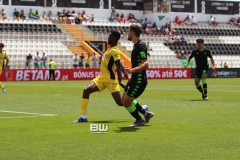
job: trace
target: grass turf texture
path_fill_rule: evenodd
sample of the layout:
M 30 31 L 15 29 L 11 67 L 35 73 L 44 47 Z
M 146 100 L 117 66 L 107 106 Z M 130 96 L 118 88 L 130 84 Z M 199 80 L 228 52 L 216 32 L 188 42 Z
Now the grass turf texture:
M 75 159 L 136 159 L 180 159 L 184 160 L 207 159 L 211 160 L 232 159 L 240 159 L 239 145 L 240 143 L 240 104 L 240 100 L 239 96 L 240 90 L 239 79 L 208 79 L 209 97 L 208 101 L 201 100 L 201 95 L 195 88 L 193 80 L 155 80 L 150 81 L 146 91 L 139 99 L 140 104 L 148 104 L 150 111 L 155 112 L 155 116 L 148 125 L 142 127 L 130 128 L 127 126 L 133 123 L 133 119 L 125 109 L 117 106 L 107 90 L 100 94 L 96 93 L 91 95 L 88 110 L 89 123 L 74 123 L 72 121 L 80 117 L 80 109 L 79 105 L 83 89 L 88 85 L 89 81 L 59 82 L 13 82 L 4 83 L 7 90 L 7 95 L 0 94 L 0 152 L 1 160 L 52 159 L 62 159 L 66 160 Z M 90 125 L 93 123 L 103 123 L 109 126 L 108 134 L 90 134 Z M 27 112 L 27 113 L 16 113 L 2 112 L 4 111 Z M 48 116 L 39 114 L 56 114 L 56 116 Z

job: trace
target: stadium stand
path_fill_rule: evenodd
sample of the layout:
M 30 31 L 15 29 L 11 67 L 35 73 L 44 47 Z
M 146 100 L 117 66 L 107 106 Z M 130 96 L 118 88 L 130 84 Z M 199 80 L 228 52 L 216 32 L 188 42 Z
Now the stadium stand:
M 11 68 L 24 68 L 26 56 L 29 52 L 34 56 L 37 50 L 41 52 L 45 52 L 48 58 L 55 58 L 55 60 L 59 65 L 60 68 L 72 68 L 72 57 L 74 53 L 80 55 L 83 53 L 87 58 L 87 54 L 93 54 L 81 45 L 83 41 L 99 40 L 106 41 L 110 31 L 113 30 L 118 30 L 122 33 L 122 37 L 119 42 L 120 49 L 128 58 L 133 47 L 132 43 L 128 41 L 126 35 L 128 28 L 132 23 L 128 21 L 124 23 L 112 22 L 108 21 L 109 15 L 107 10 L 104 18 L 103 13 L 95 14 L 94 22 L 84 21 L 79 25 L 68 25 L 60 24 L 58 20 L 55 24 L 43 18 L 37 21 L 26 18 L 26 20 L 13 20 L 12 16 L 5 20 L 0 22 L 0 36 L 5 38 L 0 39 L 1 42 L 5 43 L 6 47 L 4 48 L 11 57 Z M 238 26 L 221 23 L 217 26 L 208 25 L 207 18 L 205 22 L 198 22 L 198 25 L 190 25 L 184 24 L 178 25 L 175 23 L 171 23 L 171 28 L 175 30 L 177 34 L 186 36 L 187 44 L 173 44 L 168 42 L 168 36 L 163 34 L 152 35 L 146 34 L 141 34 L 141 39 L 145 42 L 149 42 L 151 50 L 149 52 L 149 59 L 150 67 L 159 68 L 166 67 L 181 68 L 182 61 L 176 58 L 175 50 L 181 50 L 187 57 L 192 50 L 196 48 L 195 42 L 197 38 L 203 38 L 205 41 L 206 47 L 212 51 L 216 60 L 217 67 L 222 67 L 224 62 L 228 62 L 229 67 L 237 67 L 240 65 L 237 61 L 239 58 L 238 49 L 239 51 L 239 36 L 240 34 Z M 171 17 L 167 19 L 167 23 L 172 20 L 174 20 L 175 15 L 173 13 Z M 137 17 L 145 18 L 145 16 L 141 17 L 142 13 L 135 12 Z M 94 8 L 93 10 L 88 10 L 88 15 L 95 12 Z M 141 26 L 141 20 L 137 20 L 139 23 L 133 23 Z M 53 10 L 54 15 L 58 10 L 57 8 Z M 153 23 L 156 20 L 151 20 L 150 15 L 147 16 Z M 186 16 L 184 15 L 180 15 L 180 19 Z M 198 19 L 202 21 L 201 17 L 198 16 Z M 128 15 L 127 11 L 124 15 Z

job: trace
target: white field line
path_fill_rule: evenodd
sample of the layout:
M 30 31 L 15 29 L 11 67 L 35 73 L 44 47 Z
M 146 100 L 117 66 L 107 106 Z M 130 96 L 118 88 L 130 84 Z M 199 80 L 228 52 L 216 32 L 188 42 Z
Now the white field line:
M 24 112 L 8 111 L 4 110 L 0 110 L 0 112 L 7 113 L 23 114 L 27 114 L 34 115 L 36 116 L 32 116 L 30 117 L 44 116 L 49 117 L 54 116 L 58 116 L 55 114 L 44 114 L 38 113 Z M 27 117 L 25 116 L 20 116 L 23 117 Z
M 20 118 L 26 118 L 35 117 L 39 117 L 37 116 L 17 116 L 15 117 L 0 117 L 0 119 L 7 119 Z
M 146 90 L 163 90 L 168 91 L 168 90 L 172 91 L 176 90 L 177 91 L 193 91 L 197 90 L 195 88 L 191 89 L 189 89 L 193 87 L 189 86 L 181 86 L 181 88 L 175 88 L 177 89 L 170 88 L 173 86 L 167 86 L 163 87 L 149 88 L 147 86 Z M 233 91 L 232 89 L 226 90 L 215 90 L 209 89 L 209 91 L 218 92 L 226 92 L 239 93 L 240 91 Z M 51 87 L 61 87 L 59 86 L 55 86 L 41 85 L 26 85 L 26 86 L 39 86 L 46 87 L 44 86 Z M 84 88 L 87 86 L 61 86 L 62 87 L 67 87 L 80 88 Z M 228 88 L 239 88 L 240 86 L 228 86 Z M 217 86 L 213 86 L 210 88 L 222 88 L 218 86 Z M 16 86 L 25 86 L 25 85 L 22 85 L 17 84 Z M 185 88 L 190 88 L 188 89 Z

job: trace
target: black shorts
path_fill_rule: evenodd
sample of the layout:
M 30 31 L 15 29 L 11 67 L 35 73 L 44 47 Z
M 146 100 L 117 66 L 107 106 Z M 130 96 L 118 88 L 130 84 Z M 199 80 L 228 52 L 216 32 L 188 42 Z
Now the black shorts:
M 136 99 L 137 98 L 143 93 L 147 85 L 147 81 L 141 81 L 141 83 L 136 80 L 137 81 L 133 80 L 130 80 L 126 86 L 124 90 L 126 94 L 130 97 L 132 97 Z
M 75 68 L 79 66 L 77 64 L 73 64 L 74 69 Z
M 196 68 L 196 70 L 194 78 L 197 79 L 201 79 L 202 77 L 202 75 L 207 75 L 208 71 L 208 67 L 204 68 Z

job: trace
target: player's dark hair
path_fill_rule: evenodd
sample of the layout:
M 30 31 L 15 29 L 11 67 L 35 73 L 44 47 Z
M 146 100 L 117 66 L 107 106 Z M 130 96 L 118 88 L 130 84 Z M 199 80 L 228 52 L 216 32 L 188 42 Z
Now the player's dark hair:
M 133 33 L 137 36 L 135 37 L 140 37 L 140 35 L 142 32 L 140 26 L 134 24 L 130 26 L 130 31 L 135 32 Z
M 110 32 L 112 33 L 111 34 L 115 37 L 117 41 L 119 40 L 121 36 L 120 32 L 114 30 Z
M 0 43 L 0 47 L 2 47 L 3 49 L 4 45 L 3 43 L 2 43 Z
M 196 42 L 199 43 L 204 43 L 204 40 L 202 39 L 197 39 Z

